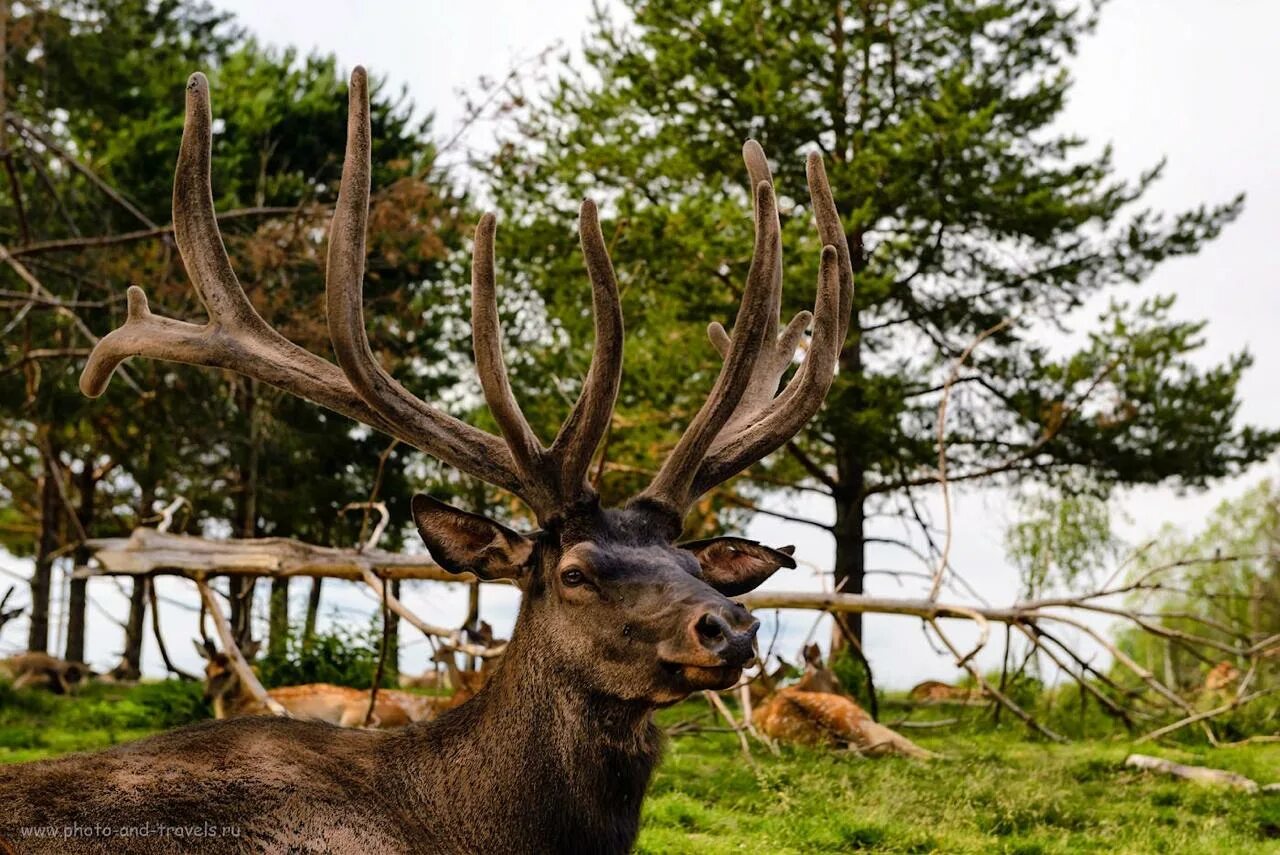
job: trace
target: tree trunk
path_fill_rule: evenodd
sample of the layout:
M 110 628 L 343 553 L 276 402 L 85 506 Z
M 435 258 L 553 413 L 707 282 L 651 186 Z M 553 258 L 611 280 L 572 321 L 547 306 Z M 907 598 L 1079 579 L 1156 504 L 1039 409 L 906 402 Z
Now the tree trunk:
M 399 634 L 401 619 L 396 612 L 390 611 L 388 616 L 387 633 L 387 656 L 386 663 L 387 673 L 391 674 L 393 684 L 398 683 L 399 669 Z M 391 595 L 398 600 L 401 594 L 401 580 L 391 580 Z
M 54 561 L 53 554 L 58 548 L 59 535 L 58 531 L 62 510 L 56 483 L 55 461 L 50 458 L 48 453 L 53 451 L 47 440 L 47 429 L 41 429 L 46 441 L 41 444 L 47 451 L 43 456 L 43 473 L 40 483 L 40 530 L 35 565 L 31 582 L 31 599 L 28 649 L 35 652 L 48 652 L 49 618 L 53 565 Z
M 268 654 L 273 657 L 282 657 L 286 654 L 289 632 L 289 612 L 288 608 L 289 582 L 288 578 L 273 578 L 271 584 L 268 620 Z
M 67 607 L 67 631 L 64 658 L 70 661 L 84 661 L 87 597 L 87 579 L 73 578 L 70 583 L 69 597 Z M 88 533 L 93 519 L 96 488 L 92 455 L 86 455 L 81 472 L 76 477 L 76 483 L 79 494 L 79 503 L 77 514 L 81 527 Z M 86 545 L 82 544 L 74 551 L 74 561 L 77 566 L 84 566 L 92 555 Z
M 149 577 L 141 576 L 134 579 L 131 593 L 129 614 L 125 629 L 124 649 L 120 663 L 112 673 L 118 679 L 132 681 L 139 679 L 141 675 L 141 657 L 148 596 L 148 586 L 152 583 Z
M 478 582 L 473 581 L 469 586 L 468 597 L 468 612 L 464 626 L 472 632 L 477 632 L 479 628 L 480 594 L 480 587 Z M 466 661 L 467 670 L 472 671 L 477 669 L 477 658 L 468 654 Z
M 865 503 L 866 465 L 858 454 L 859 438 L 853 430 L 834 431 L 836 444 L 834 451 L 836 474 L 834 496 L 836 517 L 833 529 L 835 544 L 834 577 L 836 590 L 843 593 L 860 594 L 864 592 L 865 565 Z M 840 360 L 841 373 L 855 384 L 852 393 L 855 413 L 862 408 L 863 395 L 860 383 L 863 373 L 861 323 L 855 288 L 849 337 L 841 351 Z M 866 267 L 862 228 L 848 229 L 846 236 L 851 263 L 855 276 Z M 851 633 L 860 646 L 863 639 L 863 622 L 861 614 L 849 614 L 842 630 L 839 621 L 833 629 L 833 653 L 843 644 L 845 631 Z M 841 132 L 836 139 L 844 139 Z
M 316 625 L 321 599 L 323 578 L 318 576 L 313 578 L 309 593 L 302 638 L 302 645 L 304 650 L 309 649 L 314 639 L 316 631 Z
M 242 404 L 247 420 L 249 433 L 245 455 L 242 461 L 239 474 L 240 484 L 240 523 L 239 537 L 249 539 L 257 537 L 257 498 L 260 450 L 259 421 L 256 413 L 257 399 L 257 382 L 251 379 L 246 379 Z M 237 644 L 243 647 L 252 641 L 252 610 L 255 579 L 251 577 L 230 576 L 229 580 L 230 620 Z
M 133 579 L 128 617 L 126 621 L 124 645 L 121 661 L 111 673 L 120 680 L 137 680 L 141 675 L 141 656 L 148 597 L 147 586 L 151 583 L 147 577 L 140 576 Z M 140 524 L 151 517 L 155 500 L 155 483 L 142 483 L 138 517 Z
M 865 570 L 864 516 L 862 499 L 840 496 L 835 500 L 836 516 L 833 532 L 835 543 L 834 578 L 837 591 L 844 593 L 863 594 Z M 848 614 L 843 624 L 859 643 L 863 639 L 862 614 Z M 838 642 L 843 642 L 843 635 L 838 624 L 834 630 Z

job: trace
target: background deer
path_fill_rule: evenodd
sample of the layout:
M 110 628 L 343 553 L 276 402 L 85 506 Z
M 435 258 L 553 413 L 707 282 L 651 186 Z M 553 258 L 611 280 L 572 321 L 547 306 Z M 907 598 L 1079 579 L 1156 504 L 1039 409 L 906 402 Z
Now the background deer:
M 782 741 L 811 745 L 827 745 L 851 748 L 867 756 L 897 755 L 925 759 L 936 756 L 891 729 L 876 722 L 852 699 L 843 692 L 835 675 L 823 662 L 820 650 L 816 645 L 807 645 L 804 650 L 805 672 L 799 682 L 778 691 L 755 712 L 755 724 L 767 736 Z
M 344 727 L 370 726 L 392 728 L 430 719 L 455 704 L 453 697 L 428 697 L 395 690 L 380 689 L 374 701 L 374 712 L 369 716 L 370 691 L 323 683 L 272 688 L 267 694 L 295 718 L 331 723 Z M 212 705 L 215 718 L 221 719 L 250 715 L 273 715 L 272 711 L 244 686 L 226 654 L 216 650 L 210 641 L 195 644 L 197 651 L 205 660 L 205 701 Z M 252 659 L 258 648 L 256 641 L 241 648 L 246 658 Z
M 25 652 L 0 661 L 0 675 L 11 682 L 14 689 L 29 687 L 43 687 L 55 694 L 68 694 L 74 692 L 82 683 L 95 676 L 91 668 L 85 663 L 66 660 L 38 652 Z
M 515 582 L 523 594 L 515 629 L 497 669 L 475 698 L 435 720 L 396 731 L 346 730 L 309 721 L 256 717 L 197 725 L 91 755 L 0 770 L 0 837 L 26 824 L 232 824 L 240 837 L 201 841 L 208 851 L 445 852 L 624 852 L 637 836 L 640 806 L 662 742 L 650 714 L 699 690 L 731 687 L 751 660 L 758 622 L 730 597 L 752 590 L 780 567 L 795 567 L 790 553 L 731 536 L 678 544 L 686 513 L 698 497 L 785 444 L 817 412 L 833 378 L 853 299 L 848 249 L 819 156 L 808 157 L 809 193 L 822 242 L 815 312 L 801 312 L 779 332 L 782 277 L 780 226 L 768 163 L 756 142 L 744 146 L 755 209 L 755 250 L 732 335 L 715 323 L 708 332 L 724 363 L 709 395 L 646 488 L 620 509 L 604 509 L 586 477 L 594 454 L 610 422 L 622 369 L 623 333 L 618 287 L 592 202 L 582 202 L 580 230 L 595 318 L 595 347 L 580 394 L 555 438 L 546 445 L 535 435 L 513 397 L 502 356 L 494 266 L 495 219 L 486 214 L 476 229 L 472 271 L 472 331 L 478 376 L 501 437 L 467 425 L 414 396 L 381 367 L 369 348 L 361 309 L 370 172 L 370 131 L 366 74 L 357 68 L 351 80 L 347 153 L 329 241 L 326 306 L 337 366 L 290 343 L 263 321 L 236 280 L 218 232 L 210 185 L 210 108 L 206 78 L 192 75 L 174 188 L 174 234 L 185 265 L 210 317 L 201 325 L 154 316 L 140 288 L 129 288 L 127 322 L 97 343 L 80 380 L 86 394 L 100 395 L 119 362 L 139 355 L 238 371 L 350 416 L 521 498 L 540 526 L 527 534 L 418 494 L 411 503 L 416 526 L 436 561 L 449 571 Z M 57 840 L 50 851 L 109 851 L 108 840 Z M 139 838 L 135 851 L 181 851 L 185 841 Z M 804 360 L 784 384 L 801 340 L 812 325 Z

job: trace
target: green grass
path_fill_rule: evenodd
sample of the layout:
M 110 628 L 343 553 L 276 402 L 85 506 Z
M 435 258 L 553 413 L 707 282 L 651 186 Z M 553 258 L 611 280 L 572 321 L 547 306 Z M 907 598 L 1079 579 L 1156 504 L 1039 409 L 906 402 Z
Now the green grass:
M 965 853 L 1280 853 L 1280 795 L 1247 795 L 1125 769 L 1122 760 L 1132 750 L 1236 771 L 1265 783 L 1280 780 L 1280 745 L 1268 744 L 1217 749 L 1192 745 L 1134 747 L 1125 740 L 1090 739 L 1059 746 L 1030 740 L 1017 728 L 988 729 L 970 727 L 955 733 L 911 734 L 918 742 L 946 758 L 928 763 L 896 759 L 863 760 L 850 753 L 788 748 L 775 758 L 756 745 L 754 767 L 745 761 L 732 734 L 687 734 L 672 740 L 645 802 L 640 853 L 725 853 L 912 852 Z M 0 688 L 0 764 L 106 747 L 205 716 L 197 687 L 170 682 L 135 687 L 91 686 L 74 699 Z M 702 701 L 692 701 L 661 714 L 666 725 L 704 713 Z
M 691 734 L 673 740 L 646 801 L 639 851 L 648 853 L 841 852 L 1040 853 L 1280 853 L 1280 795 L 1247 795 L 1125 769 L 1122 760 L 1135 749 L 1184 762 L 1234 770 L 1265 783 L 1280 779 L 1280 746 L 1273 744 L 1232 748 L 1134 747 L 1127 742 L 1094 740 L 1055 745 L 1032 741 L 1011 730 L 912 737 L 946 759 L 926 763 L 894 758 L 863 760 L 854 754 L 784 747 L 779 758 L 755 747 L 755 769 L 745 762 L 731 734 Z

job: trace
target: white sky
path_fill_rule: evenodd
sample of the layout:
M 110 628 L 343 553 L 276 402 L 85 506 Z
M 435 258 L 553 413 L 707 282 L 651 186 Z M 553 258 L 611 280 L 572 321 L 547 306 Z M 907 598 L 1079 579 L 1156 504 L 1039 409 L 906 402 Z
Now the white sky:
M 1144 293 L 1177 293 L 1179 317 L 1208 319 L 1206 363 L 1246 346 L 1257 362 L 1242 384 L 1242 419 L 1261 425 L 1280 425 L 1280 403 L 1274 379 L 1280 367 L 1280 293 L 1276 241 L 1280 233 L 1280 114 L 1272 107 L 1280 86 L 1279 5 L 1272 0 L 1220 0 L 1209 7 L 1201 0 L 1116 0 L 1106 9 L 1098 35 L 1085 43 L 1073 70 L 1077 81 L 1062 127 L 1099 144 L 1112 142 L 1119 172 L 1130 176 L 1168 155 L 1166 178 L 1148 197 L 1151 205 L 1171 211 L 1248 192 L 1247 208 L 1241 219 L 1199 256 L 1166 264 L 1145 287 Z M 438 137 L 449 137 L 462 115 L 457 89 L 472 86 L 479 76 L 502 77 L 515 61 L 557 41 L 576 48 L 585 30 L 590 0 L 537 3 L 496 0 L 474 5 L 430 0 L 384 0 L 375 4 L 350 0 L 221 0 L 263 42 L 336 53 L 345 68 L 360 62 L 395 85 L 404 84 L 419 107 L 435 112 Z M 1012 599 L 1016 575 L 1004 558 L 1002 541 L 1010 510 L 1004 497 L 995 491 L 968 491 L 956 495 L 953 564 L 994 604 Z M 954 678 L 954 668 L 927 645 L 915 620 L 868 616 L 867 647 L 881 684 L 901 688 L 928 677 Z M 1129 541 L 1138 543 L 1166 521 L 1194 529 L 1208 509 L 1276 468 L 1271 465 L 1203 493 L 1181 496 L 1166 488 L 1129 491 L 1121 501 Z M 746 533 L 772 544 L 796 543 L 801 560 L 813 566 L 830 567 L 833 548 L 829 538 L 814 529 L 760 517 Z M 443 585 L 421 585 L 405 598 L 429 620 L 459 621 L 465 609 L 461 593 Z M 121 634 L 96 611 L 90 613 L 91 662 L 109 667 L 118 657 Z M 192 617 L 175 606 L 162 607 L 171 652 L 189 669 L 197 665 L 187 637 Z M 353 586 L 334 584 L 332 599 L 349 616 L 371 614 L 374 601 Z M 792 657 L 812 620 L 802 615 L 786 622 L 777 650 Z M 126 604 L 109 582 L 95 582 L 95 597 L 107 611 L 122 617 Z M 901 553 L 872 548 L 868 563 L 871 568 L 909 569 Z M 803 569 L 778 575 L 771 588 L 813 588 L 818 581 Z M 509 625 L 513 597 L 507 591 L 487 596 L 487 611 Z M 412 671 L 424 661 L 424 646 L 406 626 L 404 664 Z M 180 580 L 162 580 L 160 594 L 193 601 Z M 903 593 L 882 576 L 871 581 L 872 593 Z M 150 637 L 144 658 L 148 672 L 162 673 Z M 994 668 L 1000 653 L 993 644 L 980 662 Z M 12 628 L 2 649 L 15 647 L 20 631 Z M 27 574 L 26 564 L 5 560 L 0 565 Z M 822 507 L 804 507 L 806 514 L 823 515 Z

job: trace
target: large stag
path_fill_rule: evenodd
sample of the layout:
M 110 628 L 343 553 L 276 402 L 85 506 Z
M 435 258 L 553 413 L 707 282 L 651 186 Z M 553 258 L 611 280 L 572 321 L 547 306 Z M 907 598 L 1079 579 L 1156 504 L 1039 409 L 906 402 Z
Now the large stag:
M 684 516 L 696 498 L 786 443 L 816 413 L 832 381 L 851 306 L 852 275 L 844 239 L 820 158 L 809 156 L 808 181 L 822 249 L 815 312 L 802 312 L 779 333 L 782 243 L 771 176 L 761 147 L 749 141 L 743 149 L 755 199 L 755 250 L 732 337 L 717 323 L 708 331 L 724 362 L 707 399 L 648 486 L 621 509 L 603 509 L 585 476 L 611 417 L 622 369 L 623 327 L 617 284 L 592 202 L 581 205 L 580 235 L 595 311 L 595 349 L 579 398 L 549 447 L 535 436 L 513 397 L 502 355 L 494 275 L 494 217 L 482 217 L 474 239 L 472 325 L 477 374 L 502 437 L 469 426 L 414 396 L 381 367 L 368 346 L 361 305 L 370 174 L 370 128 L 366 74 L 357 67 L 351 78 L 347 148 L 327 263 L 327 315 L 337 366 L 292 344 L 264 322 L 235 278 L 217 228 L 210 187 L 210 105 L 206 77 L 192 75 L 173 195 L 174 236 L 189 274 L 210 316 L 202 326 L 153 315 L 140 288 L 129 288 L 127 322 L 98 343 L 80 381 L 86 395 L 100 395 L 118 363 L 135 355 L 233 370 L 292 392 L 391 435 L 519 497 L 535 513 L 540 529 L 526 534 L 419 494 L 411 504 L 416 525 L 435 559 L 450 571 L 516 582 L 524 594 L 515 630 L 497 671 L 475 698 L 437 720 L 392 732 L 355 731 L 285 718 L 251 718 L 191 726 L 100 753 L 8 768 L 0 773 L 0 831 L 24 851 L 118 851 L 119 840 L 90 835 L 39 839 L 21 836 L 23 827 L 206 828 L 200 851 L 419 852 L 625 852 L 636 838 L 640 806 L 662 742 L 650 713 L 697 690 L 731 687 L 752 657 L 757 622 L 730 598 L 751 590 L 781 566 L 794 567 L 790 553 L 732 537 L 677 544 Z M 129 852 L 186 851 L 192 840 L 154 834 L 129 840 Z M 784 387 L 782 381 L 808 328 L 813 328 L 803 361 Z

